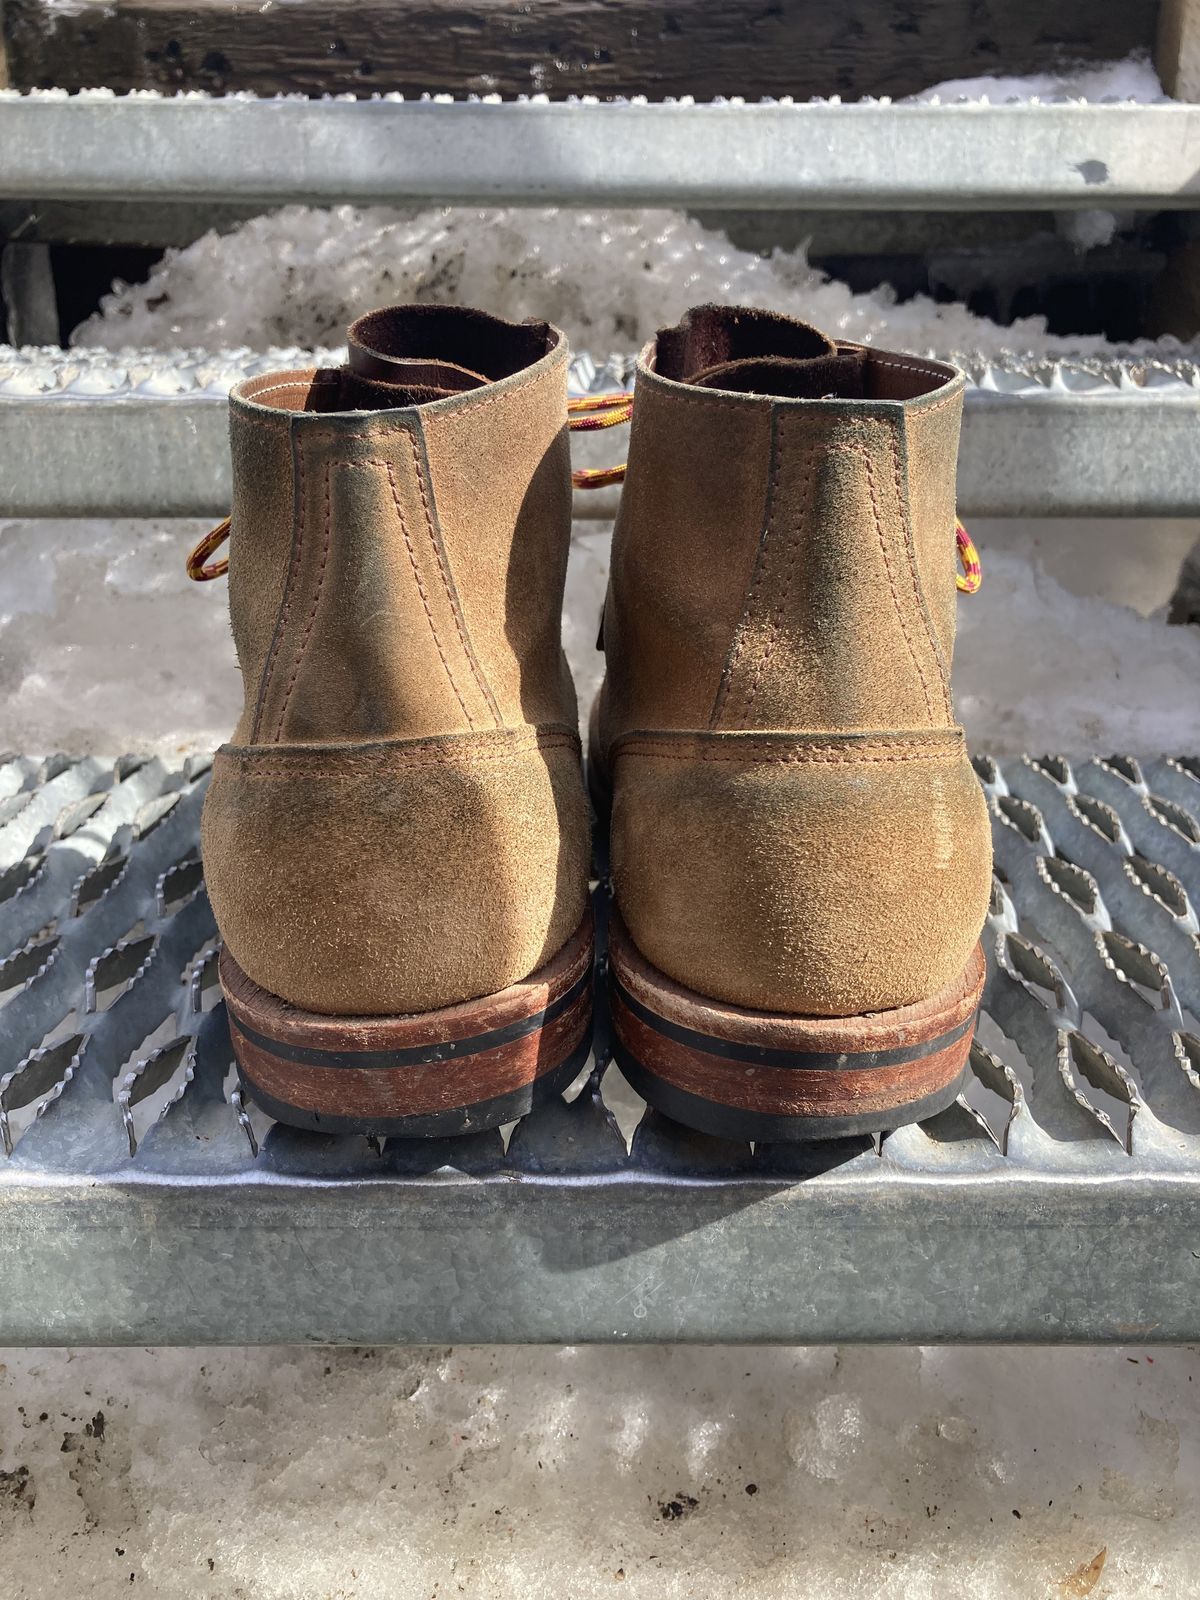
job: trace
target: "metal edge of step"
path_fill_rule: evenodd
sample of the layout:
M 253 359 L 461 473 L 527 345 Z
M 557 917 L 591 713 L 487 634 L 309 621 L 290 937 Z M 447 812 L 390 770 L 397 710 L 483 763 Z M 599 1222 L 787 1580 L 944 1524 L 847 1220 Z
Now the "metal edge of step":
M 258 372 L 337 362 L 344 351 L 149 351 L 0 349 L 0 516 L 74 516 L 182 517 L 224 514 L 230 494 L 225 398 L 232 383 Z M 1200 516 L 1200 454 L 1194 447 L 1200 415 L 1200 365 L 1182 351 L 1131 346 L 1103 356 L 948 353 L 969 375 L 959 471 L 959 500 L 963 514 L 979 516 L 1118 515 L 1132 517 Z M 571 363 L 571 391 L 582 394 L 622 387 L 632 380 L 633 357 L 595 359 L 584 352 Z M 574 441 L 580 461 L 593 466 L 612 459 L 613 443 L 607 436 L 582 435 Z M 579 497 L 582 516 L 611 517 L 618 491 L 601 490 Z
M 1163 208 L 1200 206 L 1200 105 L 1034 101 L 1018 103 L 756 102 L 572 101 L 378 97 L 373 99 L 181 95 L 0 91 L 0 193 L 11 198 L 74 198 L 92 201 L 158 197 L 283 201 L 641 204 L 662 200 L 692 206 L 984 209 L 1009 206 Z
M 231 1090 L 229 1034 L 214 983 L 214 931 L 194 851 L 206 763 L 0 758 L 0 943 L 17 948 L 0 965 L 0 1105 L 11 1155 L 0 1160 L 0 1343 L 890 1340 L 1193 1341 L 1200 1330 L 1200 921 L 1200 761 L 1194 757 L 988 758 L 975 759 L 992 815 L 997 871 L 985 939 L 990 973 L 965 1096 L 940 1116 L 883 1137 L 774 1149 L 704 1138 L 645 1111 L 628 1141 L 613 1117 L 606 1020 L 601 1014 L 594 1069 L 576 1097 L 541 1108 L 511 1131 L 429 1142 L 302 1135 L 270 1123 Z

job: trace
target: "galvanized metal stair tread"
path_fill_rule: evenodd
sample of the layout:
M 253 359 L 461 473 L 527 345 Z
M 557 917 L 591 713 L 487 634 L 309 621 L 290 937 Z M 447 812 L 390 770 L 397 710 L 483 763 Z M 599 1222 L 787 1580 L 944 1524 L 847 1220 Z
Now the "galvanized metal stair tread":
M 201 881 L 196 835 L 208 761 L 0 758 L 0 1046 L 0 1127 L 11 1153 L 0 1165 L 0 1342 L 665 1338 L 1194 1338 L 1200 1335 L 1200 950 L 1200 759 L 989 760 L 976 762 L 993 808 L 997 878 L 988 931 L 989 980 L 969 1091 L 947 1114 L 885 1137 L 776 1150 L 711 1140 L 644 1113 L 628 1146 L 606 1102 L 604 1023 L 593 1073 L 578 1095 L 526 1119 L 511 1131 L 429 1142 L 315 1137 L 270 1124 L 233 1091 L 228 1032 L 215 983 L 215 928 Z
M 80 403 L 112 398 L 172 401 L 184 395 L 223 402 L 234 383 L 272 370 L 341 364 L 346 358 L 346 346 L 309 349 L 293 346 L 254 350 L 245 347 L 202 349 L 14 347 L 0 344 L 0 398 L 18 400 L 49 396 Z M 964 349 L 916 352 L 956 363 L 982 394 L 1051 399 L 1063 395 L 1129 397 L 1151 402 L 1164 397 L 1182 400 L 1200 392 L 1200 363 L 1170 341 L 1112 346 L 1107 354 L 1060 354 L 1016 349 L 991 358 Z M 571 360 L 570 388 L 581 395 L 630 385 L 637 353 L 599 359 L 582 351 Z
M 280 201 L 496 201 L 688 205 L 987 208 L 1013 206 L 1160 207 L 1200 205 L 1200 108 L 1176 103 L 891 104 L 885 101 L 748 104 L 735 98 L 715 103 L 527 99 L 523 101 L 378 98 L 374 99 L 130 94 L 0 93 L 1 194 L 12 197 L 106 199 L 154 197 Z
M 225 399 L 232 383 L 257 372 L 338 361 L 336 351 L 121 351 L 0 348 L 0 513 L 9 515 L 220 516 L 229 507 L 230 473 Z M 945 352 L 969 373 L 958 482 L 960 506 L 966 515 L 1200 515 L 1200 454 L 1193 447 L 1200 420 L 1200 364 L 1183 356 L 1131 347 L 1100 357 L 1053 358 L 1018 352 L 988 360 L 970 352 Z M 579 394 L 621 388 L 632 381 L 633 357 L 598 360 L 583 352 L 572 363 L 571 386 Z M 612 515 L 615 490 L 578 497 L 583 515 Z M 612 442 L 585 435 L 601 461 L 611 459 Z

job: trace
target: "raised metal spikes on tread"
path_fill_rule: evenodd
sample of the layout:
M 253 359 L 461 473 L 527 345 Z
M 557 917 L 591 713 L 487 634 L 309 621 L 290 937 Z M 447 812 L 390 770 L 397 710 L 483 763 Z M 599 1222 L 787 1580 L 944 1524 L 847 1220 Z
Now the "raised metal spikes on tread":
M 1195 1004 L 1197 883 L 1135 847 L 1133 764 L 1105 755 L 1121 786 L 1098 800 L 1087 763 L 1060 755 L 998 760 L 980 752 L 974 763 L 992 803 L 997 871 L 984 943 L 989 976 L 963 1097 L 941 1114 L 889 1134 L 784 1146 L 705 1138 L 638 1107 L 610 1060 L 603 997 L 598 1008 L 594 1067 L 571 1101 L 547 1105 L 510 1130 L 437 1141 L 310 1135 L 283 1128 L 233 1089 L 232 1052 L 215 974 L 218 945 L 197 862 L 203 762 L 153 778 L 150 795 L 122 792 L 146 766 L 0 760 L 0 790 L 34 808 L 11 900 L 38 890 L 40 863 L 106 829 L 79 870 L 55 872 L 59 890 L 30 936 L 20 916 L 0 958 L 19 979 L 0 994 L 0 1328 L 8 1342 L 99 1342 L 649 1338 L 1195 1339 L 1194 1226 L 1200 1211 L 1200 1027 Z M 1196 818 L 1194 757 L 1139 759 L 1146 789 Z M 82 830 L 55 833 L 58 814 L 95 792 L 108 796 Z M 100 1005 L 83 1007 L 89 969 Z
M 162 1115 L 181 1098 L 194 1077 L 193 1042 L 189 1037 L 180 1036 L 145 1057 L 122 1079 L 116 1098 L 128 1139 L 130 1157 L 137 1154 L 138 1140 L 134 1117 L 134 1109 L 175 1080 L 177 1085 L 162 1110 Z
M 224 400 L 234 383 L 268 372 L 310 366 L 336 366 L 345 360 L 346 347 L 274 347 L 265 351 L 229 350 L 109 350 L 101 348 L 22 348 L 0 345 L 0 398 L 69 399 L 91 402 L 136 395 L 168 401 L 189 396 Z M 1200 363 L 1185 357 L 1147 357 L 1117 349 L 1111 357 L 1047 357 L 1016 351 L 985 358 L 970 352 L 930 349 L 913 353 L 954 363 L 983 393 L 1044 397 L 1057 388 L 1076 394 L 1120 392 L 1152 399 L 1169 393 L 1183 398 L 1200 393 Z M 637 354 L 610 355 L 599 361 L 587 351 L 572 356 L 569 377 L 570 394 L 580 396 L 627 389 L 632 381 Z
M 137 1147 L 128 1122 L 166 1060 L 162 1048 L 151 1048 L 126 1076 L 124 1103 L 114 1103 L 113 1082 L 140 1043 L 160 1035 L 167 1014 L 178 1008 L 184 1032 L 193 1008 L 193 982 L 180 983 L 194 955 L 216 936 L 197 868 L 196 835 L 206 762 L 190 762 L 172 771 L 160 762 L 128 758 L 108 767 L 94 761 L 66 765 L 34 790 L 27 810 L 40 826 L 25 830 L 28 851 L 44 850 L 44 869 L 0 909 L 0 933 L 19 934 L 32 923 L 44 927 L 40 935 L 0 961 L 0 974 L 23 980 L 0 1006 L 0 1071 L 4 1072 L 0 1106 L 6 1152 L 37 1156 L 41 1121 L 77 1076 L 80 1081 L 62 1108 L 60 1136 L 50 1135 L 49 1147 L 88 1145 L 110 1117 L 124 1122 L 126 1148 Z M 82 800 L 91 802 L 86 831 L 72 827 Z M 52 786 L 59 790 L 57 812 L 45 799 Z
M 968 1171 L 989 1160 L 1028 1170 L 1109 1170 L 1114 1159 L 1134 1171 L 1200 1165 L 1200 872 L 1191 850 L 1200 825 L 1200 763 L 1190 756 L 992 759 L 984 751 L 974 761 L 992 806 L 997 875 L 985 945 L 989 970 L 980 1037 L 970 1051 L 970 1084 L 957 1107 L 879 1140 L 832 1141 L 834 1155 L 728 1145 L 715 1160 L 665 1118 L 647 1114 L 629 1152 L 605 1103 L 606 1021 L 598 1018 L 596 1069 L 576 1099 L 524 1119 L 509 1142 L 481 1160 L 469 1137 L 462 1148 L 408 1153 L 406 1140 L 388 1140 L 381 1171 L 399 1180 L 450 1170 L 480 1180 L 495 1172 L 543 1176 L 708 1172 L 715 1183 L 748 1172 L 805 1175 L 881 1155 L 904 1170 Z M 228 1034 L 216 984 L 217 943 L 196 844 L 206 761 L 171 771 L 160 761 L 30 760 L 0 758 L 0 800 L 23 796 L 24 804 L 0 828 L 6 859 L 0 884 L 0 985 L 0 1130 L 14 1163 L 63 1171 L 79 1161 L 116 1174 L 128 1160 L 151 1172 L 156 1151 L 180 1160 L 179 1131 L 197 1114 L 227 1161 L 254 1166 L 270 1120 L 230 1088 Z M 273 1167 L 300 1159 L 290 1143 L 271 1137 Z M 203 1168 L 203 1146 L 187 1154 Z M 347 1163 L 331 1146 L 333 1169 Z
M 13 1149 L 12 1115 L 29 1107 L 35 1116 L 41 1114 L 63 1091 L 73 1076 L 79 1061 L 83 1037 L 73 1033 L 69 1038 L 33 1051 L 12 1071 L 0 1076 L 0 1135 L 6 1155 L 11 1156 Z

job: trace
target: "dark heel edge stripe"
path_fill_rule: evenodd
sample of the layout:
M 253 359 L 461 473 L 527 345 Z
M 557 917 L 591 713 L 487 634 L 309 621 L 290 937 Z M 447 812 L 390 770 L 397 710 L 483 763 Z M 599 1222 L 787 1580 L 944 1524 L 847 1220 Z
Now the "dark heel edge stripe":
M 439 1112 L 418 1112 L 407 1116 L 376 1118 L 368 1116 L 327 1114 L 299 1108 L 266 1093 L 257 1087 L 252 1076 L 239 1066 L 239 1075 L 248 1093 L 266 1114 L 283 1124 L 313 1132 L 351 1135 L 368 1133 L 387 1138 L 438 1139 L 485 1131 L 520 1119 L 546 1101 L 562 1094 L 582 1071 L 592 1050 L 592 1030 L 590 1025 L 569 1056 L 520 1088 L 486 1100 Z
M 958 1097 L 969 1068 L 965 1065 L 947 1084 L 920 1098 L 885 1109 L 867 1112 L 800 1115 L 754 1111 L 696 1095 L 673 1084 L 643 1066 L 616 1040 L 613 1057 L 631 1086 L 651 1106 L 678 1123 L 717 1138 L 762 1143 L 797 1143 L 818 1142 L 878 1133 L 925 1120 L 947 1109 Z
M 856 1052 L 799 1052 L 768 1046 L 741 1044 L 691 1029 L 662 1017 L 635 998 L 621 982 L 610 959 L 609 982 L 614 999 L 647 1026 L 678 1043 L 707 1055 L 745 1064 L 771 1066 L 806 1071 L 864 1070 L 879 1067 L 892 1067 L 918 1061 L 948 1048 L 974 1028 L 978 1005 L 962 1023 L 935 1038 L 888 1050 Z M 619 1027 L 619 1015 L 614 1009 L 614 1025 Z

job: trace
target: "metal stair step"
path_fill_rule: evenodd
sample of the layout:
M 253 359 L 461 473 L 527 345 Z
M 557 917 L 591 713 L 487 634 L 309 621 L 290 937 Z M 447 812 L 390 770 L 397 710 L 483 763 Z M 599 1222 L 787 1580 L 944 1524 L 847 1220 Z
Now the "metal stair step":
M 306 1136 L 273 1124 L 234 1091 L 228 1032 L 214 974 L 215 933 L 195 852 L 207 763 L 0 759 L 0 1129 L 12 1154 L 0 1159 L 0 1343 L 32 1343 L 880 1340 L 1193 1341 L 1200 1337 L 1200 775 L 1200 758 L 988 759 L 976 759 L 993 814 L 997 877 L 986 938 L 990 973 L 968 1089 L 950 1112 L 887 1136 L 779 1149 L 705 1139 L 647 1111 L 630 1131 L 631 1093 L 609 1065 L 602 1017 L 592 1070 L 577 1096 L 525 1119 L 510 1134 L 425 1142 Z
M 473 98 L 329 98 L 181 95 L 0 91 L 0 196 L 106 201 L 148 198 L 327 203 L 480 202 L 704 206 L 958 209 L 1086 207 L 1159 209 L 1200 206 L 1200 107 L 1167 101 L 1160 104 L 1058 102 L 913 104 L 763 101 L 671 102 Z
M 259 371 L 340 361 L 340 352 L 17 350 L 0 346 L 0 516 L 223 516 L 230 492 L 226 395 L 233 382 Z M 941 352 L 964 367 L 973 381 L 967 392 L 959 469 L 959 502 L 964 515 L 1029 515 L 1200 516 L 1200 454 L 1194 446 L 1200 421 L 1200 365 L 1185 358 L 1117 350 L 1112 358 L 1049 359 L 1032 353 L 988 360 L 967 352 Z M 602 361 L 581 353 L 572 365 L 572 390 L 581 394 L 620 387 L 632 381 L 632 358 Z M 581 515 L 611 516 L 618 492 L 601 490 L 578 497 Z M 588 465 L 612 460 L 614 445 L 609 436 L 582 435 Z

